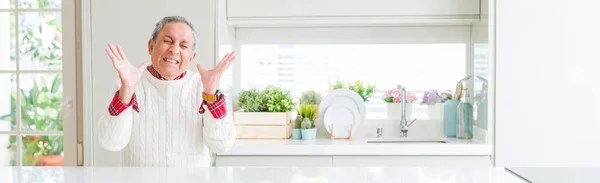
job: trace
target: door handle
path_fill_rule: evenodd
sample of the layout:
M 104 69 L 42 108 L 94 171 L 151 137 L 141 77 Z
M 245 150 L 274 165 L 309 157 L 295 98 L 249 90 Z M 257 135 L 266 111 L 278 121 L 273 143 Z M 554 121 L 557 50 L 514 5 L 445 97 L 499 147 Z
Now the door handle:
M 61 105 L 61 106 L 59 114 L 59 118 L 62 122 L 63 121 L 67 118 L 70 117 L 71 110 L 72 106 L 72 98 L 71 96 L 67 96 L 63 101 Z

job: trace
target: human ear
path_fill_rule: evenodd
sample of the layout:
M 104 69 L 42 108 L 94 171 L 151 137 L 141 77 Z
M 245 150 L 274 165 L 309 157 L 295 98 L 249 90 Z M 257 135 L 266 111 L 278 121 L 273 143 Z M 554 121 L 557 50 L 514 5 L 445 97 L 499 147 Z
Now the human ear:
M 151 55 L 153 49 L 154 43 L 152 39 L 149 39 L 148 44 L 148 53 Z

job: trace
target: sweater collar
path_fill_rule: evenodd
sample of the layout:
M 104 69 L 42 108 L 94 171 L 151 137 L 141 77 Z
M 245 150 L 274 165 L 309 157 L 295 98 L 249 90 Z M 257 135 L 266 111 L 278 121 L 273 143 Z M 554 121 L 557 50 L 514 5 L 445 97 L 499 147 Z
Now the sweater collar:
M 161 80 L 167 80 L 167 79 L 161 76 L 158 72 L 159 71 L 156 71 L 152 65 L 151 65 L 147 67 L 147 69 L 151 75 L 152 75 L 158 79 Z M 173 80 L 178 80 L 184 77 L 186 73 L 186 72 L 185 70 L 182 74 L 174 78 Z

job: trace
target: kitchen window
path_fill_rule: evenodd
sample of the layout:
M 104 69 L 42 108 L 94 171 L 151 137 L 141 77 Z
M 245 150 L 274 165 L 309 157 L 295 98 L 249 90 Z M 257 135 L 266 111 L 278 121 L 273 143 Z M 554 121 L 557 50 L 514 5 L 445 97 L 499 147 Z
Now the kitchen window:
M 346 82 L 360 81 L 377 86 L 377 90 L 366 103 L 367 110 L 366 119 L 383 119 L 387 118 L 385 102 L 381 99 L 386 91 L 402 84 L 419 99 L 413 103 L 413 116 L 419 115 L 421 119 L 427 116 L 427 106 L 418 104 L 425 91 L 432 89 L 440 91 L 454 91 L 456 82 L 472 71 L 473 66 L 469 64 L 470 54 L 470 29 L 463 27 L 443 27 L 438 27 L 338 28 L 245 28 L 236 30 L 236 38 L 231 45 L 221 45 L 219 58 L 235 48 L 239 63 L 225 73 L 221 82 L 222 89 L 228 97 L 228 105 L 232 106 L 239 91 L 255 87 L 261 89 L 268 85 L 276 85 L 290 90 L 297 103 L 301 93 L 307 90 L 314 90 L 324 95 L 337 81 Z M 480 72 L 485 71 L 486 66 L 479 66 Z M 230 113 L 235 110 L 230 107 Z

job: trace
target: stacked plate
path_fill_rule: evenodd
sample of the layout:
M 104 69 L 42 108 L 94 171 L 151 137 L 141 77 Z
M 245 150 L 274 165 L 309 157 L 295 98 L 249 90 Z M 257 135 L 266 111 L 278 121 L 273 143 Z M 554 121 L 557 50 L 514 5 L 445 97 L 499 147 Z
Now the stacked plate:
M 319 121 L 321 121 L 328 132 L 332 135 L 341 137 L 350 136 L 350 126 L 352 126 L 352 131 L 356 131 L 365 118 L 365 104 L 360 95 L 354 91 L 347 89 L 336 89 L 329 93 L 328 93 L 319 105 Z M 334 127 L 334 134 L 332 134 L 331 129 L 332 124 Z

